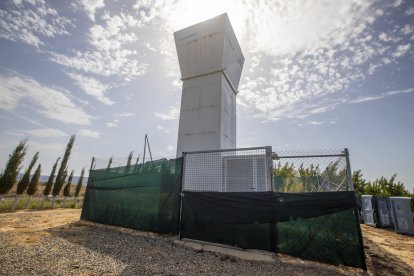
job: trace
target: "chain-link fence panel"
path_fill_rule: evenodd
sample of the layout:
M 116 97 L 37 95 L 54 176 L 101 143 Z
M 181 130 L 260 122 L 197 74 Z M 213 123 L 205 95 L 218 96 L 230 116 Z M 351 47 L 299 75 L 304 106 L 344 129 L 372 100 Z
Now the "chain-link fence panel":
M 349 158 L 347 149 L 343 150 L 304 150 L 300 151 L 286 150 L 276 150 L 273 156 L 274 164 L 274 178 L 273 180 L 274 190 L 278 192 L 313 192 L 342 191 L 353 190 L 353 186 L 351 180 Z
M 160 160 L 132 166 L 117 167 L 90 171 L 82 213 L 82 219 L 112 225 L 151 231 L 162 232 L 172 232 L 176 233 L 179 209 L 179 194 L 181 182 L 182 158 L 170 160 Z
M 271 147 L 256 147 L 258 148 L 235 149 L 192 152 L 184 153 L 184 172 L 183 191 L 206 191 L 229 192 L 249 192 L 268 191 L 272 190 L 272 172 Z

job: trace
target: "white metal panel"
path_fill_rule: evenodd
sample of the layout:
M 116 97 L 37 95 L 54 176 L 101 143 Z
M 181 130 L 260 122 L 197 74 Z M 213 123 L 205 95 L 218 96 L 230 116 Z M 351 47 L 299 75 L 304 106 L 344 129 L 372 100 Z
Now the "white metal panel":
M 236 90 L 239 82 L 244 58 L 226 13 L 216 17 L 176 32 L 174 35 L 183 83 L 178 140 L 177 145 L 177 157 L 181 156 L 182 152 L 223 149 L 231 149 L 236 147 Z
M 182 79 L 184 79 L 214 71 L 222 70 L 223 66 L 222 61 L 226 19 L 227 19 L 227 14 L 223 14 L 209 20 L 196 24 L 181 30 L 174 33 L 174 35 L 181 72 Z
M 226 29 L 224 41 L 223 66 L 224 65 L 226 74 L 230 80 L 235 89 L 237 91 L 239 83 L 244 62 L 245 59 L 242 52 L 236 37 L 231 25 L 229 18 L 227 16 L 226 25 Z
M 395 231 L 399 233 L 408 234 L 414 235 L 414 224 L 410 204 L 411 199 L 408 197 L 390 197 L 390 200 L 394 222 Z
M 177 156 L 181 156 L 182 152 L 218 149 L 220 148 L 221 124 L 220 109 L 221 111 L 221 92 L 222 74 L 218 73 L 187 80 L 183 84 L 183 88 L 181 104 L 179 128 L 177 148 Z
M 362 209 L 364 220 L 364 224 L 376 227 L 375 210 L 375 206 L 372 205 L 373 197 L 372 195 L 362 195 L 361 200 L 362 198 Z
M 230 86 L 225 78 L 222 79 L 221 108 L 221 149 L 231 149 L 236 148 L 236 95 Z

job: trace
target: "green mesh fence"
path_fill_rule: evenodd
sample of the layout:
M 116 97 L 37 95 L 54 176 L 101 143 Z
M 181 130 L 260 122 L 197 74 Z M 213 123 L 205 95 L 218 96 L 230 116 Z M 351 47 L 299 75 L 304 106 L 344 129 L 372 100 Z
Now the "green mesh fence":
M 185 201 L 183 201 L 182 210 L 182 214 L 180 232 L 180 236 L 183 238 L 206 241 L 208 242 L 224 244 L 246 249 L 257 249 L 270 251 L 271 249 L 270 236 L 271 238 L 269 224 L 226 224 L 202 226 L 198 226 L 190 205 Z
M 150 231 L 161 232 L 177 232 L 177 226 L 179 207 L 179 193 L 181 182 L 181 174 L 182 158 L 170 160 L 161 160 L 138 165 L 119 167 L 108 169 L 94 170 L 90 172 L 88 183 L 83 206 L 81 218 L 91 221 L 106 224 Z
M 277 252 L 336 265 L 341 264 L 366 269 L 359 225 L 353 210 L 347 210 L 328 215 L 304 219 L 298 219 L 272 224 L 225 224 L 219 225 L 197 226 L 196 219 L 190 206 L 183 201 L 181 216 L 181 224 L 180 233 L 181 237 L 235 246 L 247 249 L 257 249 Z M 82 211 L 82 219 L 100 223 L 124 227 L 166 233 L 177 233 L 180 202 L 179 196 L 181 187 L 182 158 L 171 160 L 162 160 L 135 166 L 133 165 L 108 169 L 94 170 L 90 172 L 89 180 Z M 309 179 L 297 178 L 284 179 L 278 176 L 274 178 L 275 190 L 281 192 L 285 190 L 304 191 L 304 187 L 316 187 L 320 181 L 311 176 Z
M 278 222 L 274 224 L 233 224 L 198 226 L 190 205 L 184 199 L 182 208 L 181 237 L 234 246 L 246 249 L 256 249 L 272 251 L 308 259 L 336 265 L 340 264 L 360 268 L 366 269 L 362 240 L 359 223 L 355 214 L 356 210 L 351 209 L 327 215 L 304 219 L 299 218 L 284 222 Z M 274 180 L 275 190 L 281 192 L 288 190 L 302 193 L 306 187 L 317 187 L 318 180 L 314 177 L 305 178 L 301 177 L 291 178 L 285 178 L 275 175 Z
M 278 222 L 276 226 L 277 234 L 277 252 L 299 257 L 337 265 L 341 264 L 361 268 L 365 268 L 365 263 L 358 230 L 360 225 L 356 222 L 355 210 L 346 210 L 336 213 L 312 218 L 291 220 L 286 222 Z

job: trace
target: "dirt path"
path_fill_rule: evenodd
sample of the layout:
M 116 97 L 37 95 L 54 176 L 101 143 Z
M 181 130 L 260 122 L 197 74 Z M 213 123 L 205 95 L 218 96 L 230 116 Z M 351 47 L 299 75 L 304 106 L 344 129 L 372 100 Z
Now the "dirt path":
M 54 275 L 87 275 L 116 274 L 120 275 L 137 274 L 163 274 L 179 275 L 181 270 L 185 276 L 194 273 L 216 275 L 221 274 L 250 275 L 254 274 L 271 275 L 345 275 L 366 274 L 357 269 L 331 266 L 290 257 L 279 257 L 276 264 L 236 260 L 219 256 L 206 252 L 192 252 L 191 250 L 175 246 L 170 238 L 138 231 L 83 222 L 79 222 L 80 209 L 57 209 L 41 211 L 24 211 L 0 214 L 0 264 L 7 275 L 24 275 L 29 274 Z M 414 237 L 397 234 L 391 230 L 378 229 L 362 225 L 369 275 L 409 275 L 414 269 Z M 17 263 L 26 263 L 29 268 L 16 268 Z M 28 262 L 34 255 L 36 261 Z
M 364 240 L 364 244 L 367 257 L 367 263 L 369 267 L 369 271 L 374 275 L 414 275 L 414 236 L 403 235 L 395 233 L 392 229 L 381 229 L 363 225 L 361 225 L 362 232 Z

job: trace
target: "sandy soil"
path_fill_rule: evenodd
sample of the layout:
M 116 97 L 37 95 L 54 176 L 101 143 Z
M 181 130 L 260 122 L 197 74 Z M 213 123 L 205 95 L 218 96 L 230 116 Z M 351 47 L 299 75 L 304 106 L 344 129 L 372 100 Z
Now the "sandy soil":
M 6 235 L 12 239 L 8 239 L 10 246 L 27 250 L 32 246 L 38 246 L 42 242 L 42 238 L 52 238 L 56 231 L 62 231 L 73 236 L 72 239 L 77 239 L 77 235 L 69 233 L 73 228 L 77 231 L 87 231 L 91 226 L 86 222 L 79 222 L 81 209 L 55 209 L 57 210 L 33 211 L 21 211 L 14 213 L 6 213 L 0 214 L 0 235 Z M 368 226 L 362 225 L 362 229 L 367 260 L 368 270 L 368 275 L 413 275 L 414 267 L 414 237 L 397 234 L 391 230 L 373 228 Z M 285 260 L 281 257 L 280 263 L 290 263 L 293 267 L 299 264 L 302 266 L 299 274 L 305 275 L 302 273 L 308 267 L 314 272 L 316 266 L 321 268 L 321 274 L 361 274 L 361 270 L 356 270 L 351 268 L 337 267 L 311 262 L 289 257 Z M 120 232 L 140 232 L 126 229 Z M 293 273 L 289 269 L 287 274 Z M 109 226 L 98 226 L 107 228 Z M 315 273 L 308 273 L 311 275 Z
M 373 275 L 414 275 L 414 236 L 403 235 L 395 233 L 393 229 L 381 229 L 363 225 L 361 225 L 367 259 L 366 259 L 369 270 Z

